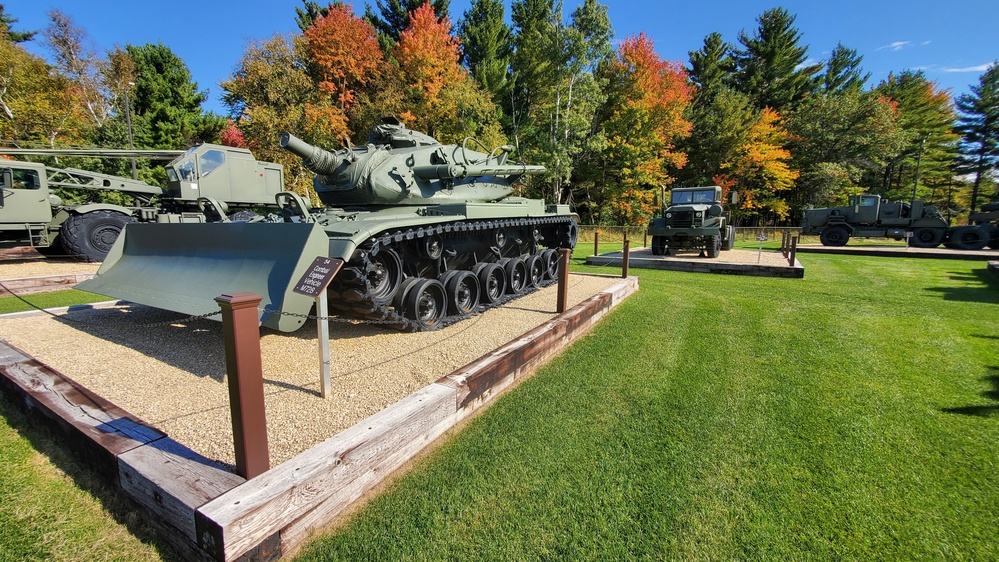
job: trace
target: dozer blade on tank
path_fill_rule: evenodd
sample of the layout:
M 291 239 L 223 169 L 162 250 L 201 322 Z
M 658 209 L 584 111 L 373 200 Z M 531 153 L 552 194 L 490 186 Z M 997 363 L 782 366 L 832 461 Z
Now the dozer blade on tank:
M 84 289 L 193 315 L 216 311 L 215 296 L 245 290 L 263 295 L 263 302 L 262 324 L 285 332 L 299 328 L 305 319 L 293 315 L 306 313 L 313 301 L 290 290 L 316 256 L 342 258 L 346 263 L 328 288 L 330 312 L 410 330 L 432 330 L 556 280 L 559 248 L 574 248 L 578 231 L 576 218 L 566 205 L 547 205 L 541 200 L 512 197 L 512 183 L 523 175 L 543 173 L 544 167 L 506 162 L 512 147 L 502 146 L 485 153 L 473 150 L 471 137 L 459 145 L 444 145 L 389 118 L 370 133 L 368 144 L 329 152 L 285 133 L 279 144 L 299 156 L 315 174 L 314 187 L 325 208 L 315 209 L 296 193 L 284 192 L 276 196 L 280 222 L 152 225 L 130 225 L 95 278 L 79 286 Z

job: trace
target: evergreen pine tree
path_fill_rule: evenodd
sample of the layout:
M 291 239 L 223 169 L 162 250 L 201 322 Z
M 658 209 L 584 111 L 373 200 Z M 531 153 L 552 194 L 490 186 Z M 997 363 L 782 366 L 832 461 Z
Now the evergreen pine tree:
M 738 35 L 743 48 L 732 51 L 737 70 L 734 74 L 736 89 L 750 97 L 757 109 L 768 107 L 782 112 L 802 99 L 813 89 L 813 76 L 821 69 L 821 65 L 804 65 L 807 59 L 807 46 L 800 45 L 801 34 L 793 25 L 795 17 L 783 8 L 768 9 L 758 20 L 759 25 L 753 36 L 748 36 L 743 30 Z
M 963 94 L 956 99 L 956 106 L 959 116 L 956 129 L 962 136 L 959 145 L 959 155 L 955 170 L 963 174 L 973 174 L 974 178 L 970 206 L 971 211 L 975 211 L 982 181 L 999 169 L 999 63 L 994 63 L 979 79 L 979 84 L 971 86 L 971 93 Z

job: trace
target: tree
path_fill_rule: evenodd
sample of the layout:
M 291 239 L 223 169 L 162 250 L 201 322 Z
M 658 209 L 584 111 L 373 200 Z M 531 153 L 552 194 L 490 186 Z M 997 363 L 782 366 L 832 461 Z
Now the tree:
M 42 33 L 53 52 L 56 65 L 63 73 L 78 85 L 88 113 L 94 121 L 95 125 L 99 127 L 111 116 L 111 105 L 103 92 L 104 86 L 100 70 L 100 59 L 89 44 L 89 38 L 84 30 L 76 26 L 70 18 L 57 9 L 47 13 L 51 23 Z
M 957 130 L 962 136 L 959 146 L 960 154 L 955 166 L 957 173 L 974 175 L 969 210 L 975 211 L 983 179 L 999 170 L 999 64 L 995 63 L 979 77 L 979 84 L 971 86 L 971 93 L 961 94 L 955 103 L 959 114 Z
M 463 62 L 481 86 L 492 94 L 495 103 L 503 103 L 509 87 L 509 67 L 513 51 L 512 32 L 504 20 L 504 4 L 499 0 L 473 0 L 470 9 L 466 11 L 458 25 L 458 32 L 463 48 Z
M 731 46 L 724 42 L 719 33 L 712 33 L 705 37 L 701 50 L 689 52 L 690 67 L 688 73 L 690 81 L 696 86 L 696 90 L 692 105 L 699 106 L 710 104 L 714 97 L 730 82 L 735 66 L 730 56 Z
M 13 30 L 13 26 L 18 20 L 5 13 L 4 5 L 0 3 L 0 39 L 4 38 L 11 43 L 18 43 L 30 41 L 36 35 L 36 31 L 17 32 Z
M 331 8 L 340 8 L 345 5 L 339 1 L 334 1 L 326 7 L 322 7 L 313 0 L 302 0 L 303 4 L 302 8 L 295 7 L 296 16 L 295 19 L 296 23 L 302 32 L 306 32 L 319 18 L 327 16 Z
M 363 87 L 371 81 L 375 71 L 384 60 L 379 48 L 374 27 L 360 18 L 354 17 L 349 7 L 341 5 L 337 7 L 332 6 L 309 28 L 304 33 L 310 57 L 317 70 L 318 86 L 327 93 L 335 97 L 342 111 L 355 100 L 357 90 Z
M 32 147 L 39 145 L 54 147 L 59 139 L 66 143 L 79 142 L 87 132 L 87 118 L 83 111 L 83 104 L 77 88 L 42 59 L 28 53 L 12 41 L 0 35 L 0 138 L 8 139 L 17 147 Z
M 766 10 L 758 19 L 759 26 L 751 37 L 741 30 L 738 37 L 743 48 L 734 50 L 733 57 L 736 67 L 734 78 L 736 89 L 749 97 L 757 109 L 769 107 L 780 112 L 794 105 L 813 89 L 812 76 L 820 70 L 821 65 L 805 65 L 807 57 L 807 46 L 800 46 L 801 33 L 793 26 L 795 17 L 783 8 Z
M 953 130 L 956 118 L 949 94 L 927 79 L 922 71 L 906 70 L 899 74 L 891 74 L 874 89 L 877 94 L 891 100 L 895 105 L 901 125 L 909 140 L 903 151 L 886 166 L 882 181 L 881 194 L 894 198 L 929 198 L 935 187 L 940 187 L 953 181 L 951 166 L 957 154 L 957 143 L 959 136 Z M 918 165 L 920 182 L 917 187 L 915 173 Z M 916 192 L 921 186 L 923 193 Z
M 594 77 L 594 69 L 614 55 L 610 42 L 612 33 L 606 7 L 593 0 L 587 0 L 573 11 L 568 25 L 563 21 L 562 4 L 543 0 L 527 0 L 512 5 L 514 26 L 516 30 L 514 65 L 516 69 L 508 114 L 511 118 L 511 131 L 518 147 L 528 159 L 546 163 L 546 175 L 534 177 L 529 185 L 535 195 L 562 202 L 575 169 L 587 155 L 601 148 L 603 143 L 595 120 L 605 98 L 600 84 Z
M 811 205 L 824 205 L 835 202 L 844 202 L 849 194 L 877 191 L 880 186 L 880 175 L 886 165 L 900 154 L 911 138 L 902 128 L 895 104 L 877 94 L 849 89 L 836 94 L 817 94 L 804 101 L 788 120 L 787 127 L 793 136 L 789 146 L 794 156 L 793 165 L 802 172 L 796 187 L 789 200 L 793 208 L 799 210 Z
M 225 125 L 225 119 L 213 114 L 203 114 L 201 105 L 207 98 L 207 94 L 198 90 L 185 63 L 166 46 L 148 44 L 143 46 L 126 45 L 125 51 L 133 61 L 135 69 L 135 86 L 130 97 L 132 112 L 135 143 L 137 147 L 177 149 L 215 140 Z
M 679 63 L 661 60 L 655 52 L 653 42 L 644 34 L 623 39 L 618 51 L 618 60 L 608 68 L 608 107 L 613 108 L 604 124 L 607 141 L 603 167 L 610 171 L 608 179 L 612 187 L 609 202 L 620 224 L 637 224 L 648 219 L 654 209 L 651 205 L 655 194 L 673 182 L 676 170 L 685 166 L 686 155 L 676 149 L 677 141 L 690 134 L 690 124 L 681 117 L 691 98 L 691 88 L 687 83 L 686 71 Z
M 411 14 L 410 26 L 401 32 L 394 53 L 403 81 L 407 86 L 403 103 L 405 110 L 401 117 L 415 128 L 426 132 L 444 142 L 459 142 L 466 136 L 479 136 L 481 141 L 489 143 L 502 141 L 495 106 L 464 69 L 460 66 L 460 42 L 450 34 L 450 21 L 438 19 L 429 1 Z
M 786 219 L 790 213 L 790 208 L 782 194 L 791 189 L 800 174 L 788 166 L 791 155 L 784 147 L 789 137 L 788 133 L 780 124 L 780 115 L 768 107 L 762 110 L 758 120 L 750 129 L 745 143 L 736 148 L 733 159 L 722 166 L 728 179 L 732 181 L 739 194 L 739 207 L 741 211 L 754 216 L 768 210 L 778 219 Z
M 410 17 L 413 12 L 425 4 L 429 2 L 438 18 L 439 23 L 449 19 L 449 8 L 450 0 L 376 0 L 377 14 L 371 6 L 366 4 L 364 19 L 374 26 L 379 36 L 379 42 L 386 53 L 390 52 L 398 41 L 403 30 L 411 27 Z
M 847 48 L 840 43 L 832 52 L 830 58 L 826 64 L 826 70 L 824 74 L 818 77 L 819 90 L 826 93 L 839 93 L 849 91 L 861 91 L 869 77 L 870 73 L 862 74 L 861 64 L 863 57 L 858 54 L 856 50 Z
M 736 148 L 745 144 L 750 128 L 760 117 L 746 96 L 727 87 L 721 87 L 710 97 L 698 97 L 696 93 L 693 100 L 684 117 L 691 122 L 693 134 L 678 142 L 679 149 L 687 155 L 687 163 L 678 173 L 678 179 L 682 185 L 692 186 L 709 185 L 713 182 L 715 177 L 723 173 L 722 165 L 733 159 Z
M 284 37 L 279 35 L 267 40 L 250 43 L 231 77 L 221 83 L 224 92 L 222 99 L 243 135 L 246 144 L 259 159 L 283 164 L 286 171 L 286 183 L 301 195 L 309 195 L 313 174 L 303 167 L 301 159 L 280 148 L 276 142 L 282 132 L 291 132 L 311 143 L 326 147 L 337 147 L 348 133 L 347 122 L 341 111 L 338 118 L 320 124 L 319 119 L 324 113 L 317 108 L 331 106 L 329 101 L 324 103 L 324 95 L 314 84 L 306 70 L 307 47 L 302 36 Z

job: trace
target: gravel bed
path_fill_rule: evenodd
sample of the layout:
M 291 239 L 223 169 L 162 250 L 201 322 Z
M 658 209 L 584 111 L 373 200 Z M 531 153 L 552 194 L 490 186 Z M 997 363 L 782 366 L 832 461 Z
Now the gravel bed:
M 96 273 L 101 264 L 61 259 L 7 259 L 0 261 L 0 282 L 2 280 L 84 273 Z
M 652 259 L 665 261 L 722 263 L 743 264 L 757 264 L 774 267 L 784 266 L 789 267 L 787 259 L 781 254 L 779 250 L 765 249 L 761 252 L 757 250 L 751 250 L 735 249 L 721 252 L 718 258 L 699 257 L 697 252 L 685 252 L 672 256 L 657 256 L 652 254 L 650 248 L 639 247 L 631 249 L 629 255 L 629 259 Z M 623 253 L 619 251 L 598 254 L 602 257 L 620 257 Z M 620 269 L 620 265 L 611 265 L 605 267 Z M 575 252 L 579 253 L 580 244 Z
M 319 359 L 315 322 L 309 321 L 292 335 L 263 329 L 261 343 L 271 466 L 280 464 L 430 383 L 554 317 L 557 290 L 554 285 L 433 333 L 403 333 L 377 326 L 351 323 L 331 323 L 330 332 L 332 395 L 327 401 L 319 396 Z M 72 312 L 68 322 L 45 315 L 16 318 L 0 318 L 0 338 L 87 387 L 208 458 L 233 467 L 234 457 L 221 323 L 207 320 L 179 323 L 177 314 L 138 305 Z M 620 277 L 572 274 L 570 278 L 569 303 L 570 307 L 615 283 Z

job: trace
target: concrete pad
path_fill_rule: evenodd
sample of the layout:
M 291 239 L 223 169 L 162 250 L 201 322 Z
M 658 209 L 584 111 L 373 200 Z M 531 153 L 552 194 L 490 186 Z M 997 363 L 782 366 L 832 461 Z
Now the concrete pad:
M 769 250 L 765 251 L 737 250 L 722 251 L 718 258 L 699 257 L 698 253 L 683 253 L 671 256 L 659 256 L 653 255 L 650 248 L 639 248 L 631 251 L 629 255 L 629 267 L 637 268 L 724 274 L 790 278 L 804 278 L 804 266 L 796 259 L 793 266 L 778 252 Z M 622 266 L 623 252 L 610 252 L 585 258 L 587 265 Z

